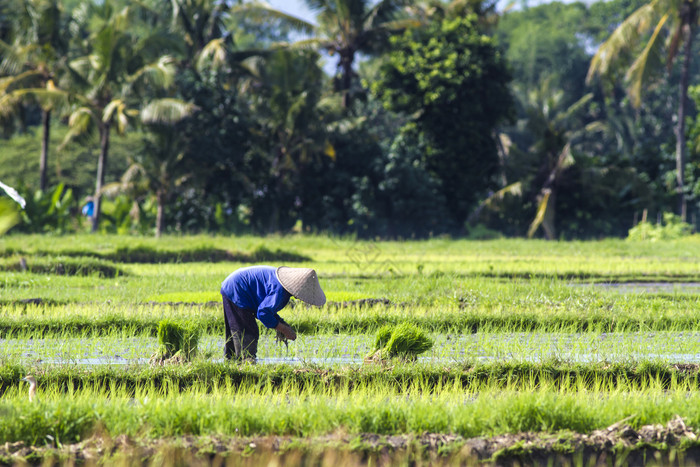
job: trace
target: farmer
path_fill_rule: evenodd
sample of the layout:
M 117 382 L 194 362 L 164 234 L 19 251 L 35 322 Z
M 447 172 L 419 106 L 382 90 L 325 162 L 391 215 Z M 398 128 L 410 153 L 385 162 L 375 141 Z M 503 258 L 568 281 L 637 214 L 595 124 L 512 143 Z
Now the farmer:
M 255 361 L 259 336 L 259 331 L 256 318 L 262 322 L 265 327 L 279 331 L 287 339 L 296 340 L 296 332 L 276 314 L 288 304 L 291 295 L 311 305 L 322 306 L 327 300 L 320 285 L 315 270 L 307 268 L 300 268 L 261 266 L 252 266 L 236 270 L 223 281 L 221 289 L 225 323 L 225 344 L 224 355 L 225 359 L 235 358 Z

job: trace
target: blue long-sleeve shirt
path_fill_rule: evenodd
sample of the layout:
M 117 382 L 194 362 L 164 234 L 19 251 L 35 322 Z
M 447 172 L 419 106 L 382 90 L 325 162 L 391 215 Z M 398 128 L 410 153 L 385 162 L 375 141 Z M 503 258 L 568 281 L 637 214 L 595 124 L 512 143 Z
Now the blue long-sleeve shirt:
M 277 312 L 287 305 L 292 295 L 284 289 L 275 274 L 276 268 L 269 266 L 252 266 L 239 269 L 230 274 L 222 283 L 221 293 L 232 301 L 238 307 L 255 312 L 258 319 L 268 328 L 275 328 L 278 323 L 276 316 Z

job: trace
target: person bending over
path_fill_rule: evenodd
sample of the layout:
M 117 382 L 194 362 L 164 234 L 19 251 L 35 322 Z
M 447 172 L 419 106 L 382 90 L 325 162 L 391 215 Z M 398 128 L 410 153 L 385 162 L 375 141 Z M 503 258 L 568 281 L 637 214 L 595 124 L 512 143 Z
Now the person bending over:
M 252 266 L 239 269 L 230 274 L 222 283 L 221 290 L 225 323 L 225 336 L 224 359 L 236 358 L 255 361 L 259 336 L 259 331 L 256 319 L 261 321 L 265 327 L 279 331 L 289 340 L 296 340 L 296 332 L 276 314 L 289 303 L 291 295 L 311 305 L 322 306 L 327 300 L 318 280 L 315 270 L 308 268 L 300 268 L 261 266 Z

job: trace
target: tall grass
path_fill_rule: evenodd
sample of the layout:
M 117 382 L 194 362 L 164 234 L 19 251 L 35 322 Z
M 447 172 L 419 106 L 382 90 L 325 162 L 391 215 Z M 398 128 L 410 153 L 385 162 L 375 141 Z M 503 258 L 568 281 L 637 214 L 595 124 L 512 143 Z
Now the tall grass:
M 62 443 L 79 441 L 99 428 L 112 435 L 125 434 L 135 437 L 156 438 L 181 435 L 228 435 L 233 436 L 274 435 L 313 436 L 335 432 L 392 434 L 433 432 L 457 434 L 466 437 L 488 436 L 529 431 L 556 432 L 563 429 L 584 433 L 603 428 L 624 419 L 635 428 L 645 424 L 665 423 L 678 414 L 692 427 L 700 424 L 700 395 L 682 389 L 670 391 L 652 387 L 643 391 L 625 390 L 607 392 L 580 390 L 574 392 L 557 390 L 541 385 L 533 385 L 519 390 L 483 387 L 476 392 L 448 385 L 435 393 L 413 393 L 408 404 L 405 394 L 383 388 L 327 389 L 323 392 L 309 391 L 290 385 L 281 388 L 270 384 L 233 387 L 220 385 L 205 393 L 196 387 L 181 392 L 166 382 L 163 386 L 142 387 L 133 394 L 116 385 L 106 389 L 75 392 L 68 394 L 44 391 L 38 404 L 31 404 L 20 390 L 8 391 L 0 402 L 0 442 L 20 440 L 34 444 L 54 440 Z
M 369 365 L 322 368 L 317 366 L 295 367 L 287 365 L 237 365 L 196 361 L 192 364 L 150 367 L 145 365 L 89 368 L 70 365 L 51 366 L 41 365 L 22 366 L 6 363 L 0 367 L 0 394 L 14 390 L 23 384 L 20 379 L 29 372 L 37 376 L 40 391 L 70 393 L 80 390 L 105 390 L 116 386 L 131 392 L 143 387 L 167 388 L 171 390 L 197 390 L 205 394 L 224 386 L 235 388 L 258 388 L 266 386 L 285 394 L 289 388 L 320 394 L 343 389 L 350 391 L 384 391 L 406 395 L 406 402 L 410 403 L 414 394 L 427 393 L 438 394 L 447 388 L 465 391 L 480 392 L 486 389 L 517 390 L 527 391 L 531 387 L 549 387 L 562 392 L 595 391 L 603 392 L 661 390 L 695 392 L 700 386 L 698 368 L 677 367 L 652 361 L 634 363 L 576 364 L 555 361 L 535 363 L 527 362 L 503 362 L 443 365 L 394 363 L 390 366 Z
M 394 326 L 407 321 L 431 332 L 582 332 L 700 331 L 700 321 L 696 319 L 700 311 L 700 297 L 687 295 L 671 296 L 632 295 L 611 294 L 604 296 L 577 293 L 560 300 L 550 295 L 527 295 L 520 291 L 511 291 L 511 296 L 506 295 L 499 301 L 497 295 L 480 297 L 467 304 L 452 299 L 433 304 L 411 303 L 353 305 L 338 307 L 330 304 L 321 309 L 300 305 L 285 308 L 282 312 L 286 320 L 302 333 L 346 333 L 350 334 L 374 332 L 384 325 Z M 0 334 L 10 336 L 27 329 L 42 335 L 54 335 L 70 332 L 79 335 L 85 332 L 105 334 L 114 329 L 142 328 L 155 332 L 158 321 L 164 317 L 189 320 L 211 333 L 223 333 L 223 316 L 220 302 L 186 303 L 181 304 L 125 302 L 118 301 L 119 295 L 128 292 L 132 286 L 123 286 L 121 280 L 113 288 L 116 294 L 114 301 L 92 299 L 90 285 L 76 286 L 76 294 L 80 290 L 88 300 L 78 303 L 49 301 L 38 305 L 16 302 L 0 304 Z M 26 296 L 35 296 L 37 287 L 32 286 L 33 292 L 21 292 Z M 531 294 L 538 290 L 534 285 Z M 17 286 L 17 292 L 25 290 Z

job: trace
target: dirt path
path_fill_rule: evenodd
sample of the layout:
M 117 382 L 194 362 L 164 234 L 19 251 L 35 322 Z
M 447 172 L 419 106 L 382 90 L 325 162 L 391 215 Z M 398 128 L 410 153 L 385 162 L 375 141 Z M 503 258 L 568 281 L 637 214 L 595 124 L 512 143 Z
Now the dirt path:
M 94 436 L 83 442 L 58 448 L 25 446 L 22 442 L 0 444 L 0 465 L 93 465 L 98 464 L 157 465 L 314 465 L 325 466 L 352 465 L 476 465 L 487 463 L 494 466 L 545 465 L 700 465 L 700 443 L 695 432 L 678 417 L 664 425 L 648 425 L 635 430 L 622 421 L 610 427 L 587 434 L 569 432 L 547 433 L 524 433 L 467 439 L 454 435 L 427 433 L 420 435 L 335 434 L 312 438 L 273 436 L 245 438 L 188 436 L 153 440 L 134 440 L 124 435 L 113 439 L 107 436 Z

